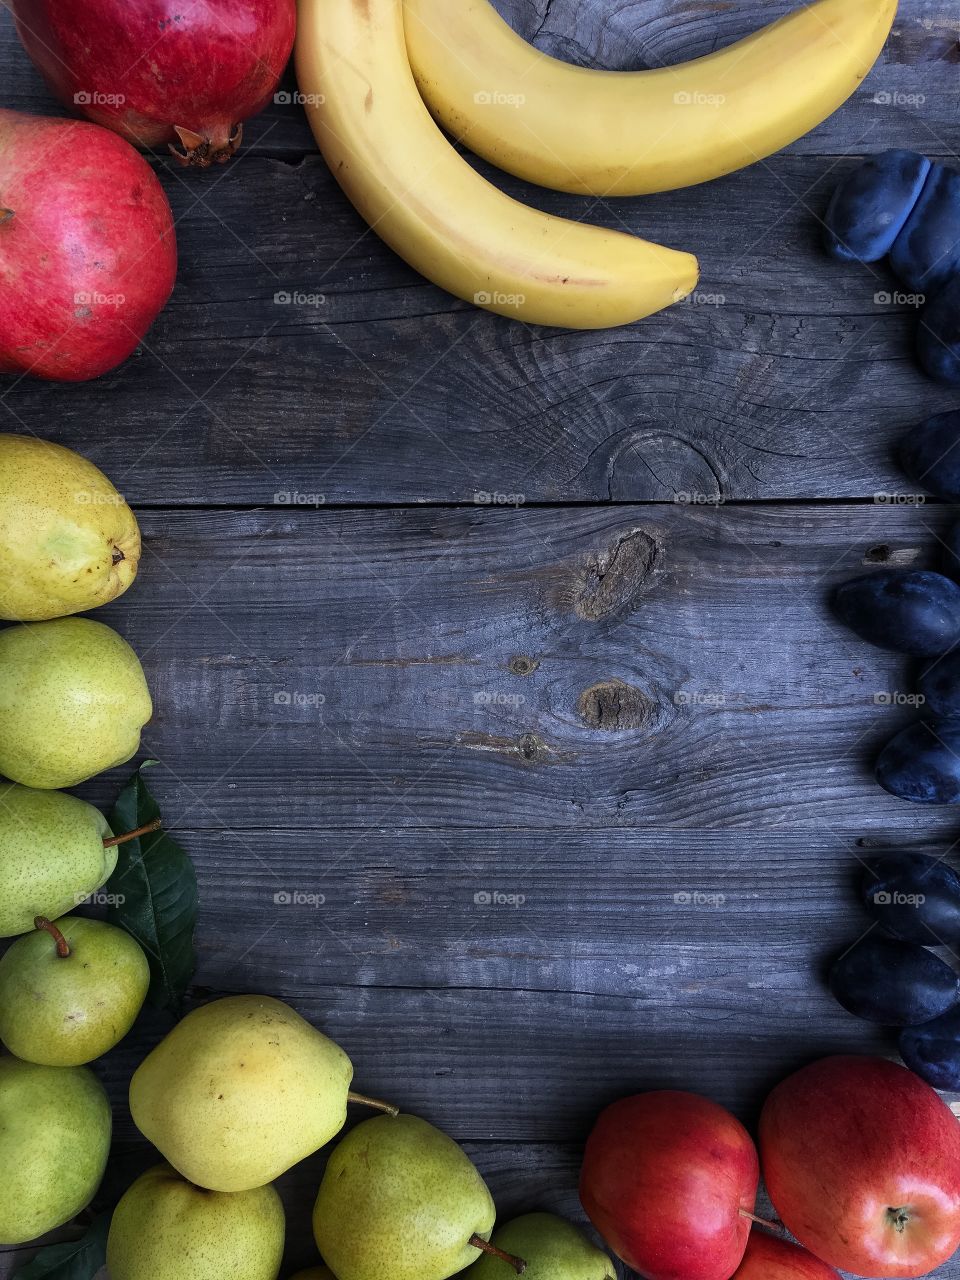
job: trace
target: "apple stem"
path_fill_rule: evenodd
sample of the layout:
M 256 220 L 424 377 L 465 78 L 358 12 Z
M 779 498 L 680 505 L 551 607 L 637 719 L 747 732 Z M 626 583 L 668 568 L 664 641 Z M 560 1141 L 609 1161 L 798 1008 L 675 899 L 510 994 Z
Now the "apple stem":
M 71 954 L 69 945 L 65 937 L 56 925 L 44 916 L 37 916 L 34 920 L 35 928 L 46 932 L 55 940 L 57 955 L 62 958 L 67 958 Z
M 510 1265 L 518 1275 L 522 1275 L 526 1271 L 527 1265 L 526 1261 L 502 1250 L 475 1233 L 468 1242 L 473 1247 Z
M 400 1108 L 392 1104 L 351 1091 L 348 1094 L 348 1102 L 369 1107 L 385 1113 L 393 1117 L 399 1116 Z
M 14 211 L 8 208 L 0 206 L 0 224 L 1 224 L 15 217 Z
M 152 822 L 125 833 L 104 839 L 103 844 L 105 848 L 114 847 L 145 834 L 160 830 L 163 821 L 159 817 Z
M 740 1209 L 740 1215 L 746 1218 L 752 1222 L 778 1234 L 782 1234 L 784 1230 L 782 1223 L 778 1221 L 765 1219 L 743 1209 Z

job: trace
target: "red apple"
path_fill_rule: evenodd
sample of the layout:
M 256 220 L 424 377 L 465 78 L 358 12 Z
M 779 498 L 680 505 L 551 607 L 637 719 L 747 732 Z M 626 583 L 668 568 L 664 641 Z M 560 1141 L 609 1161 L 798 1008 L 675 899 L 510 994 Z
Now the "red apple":
M 875 1278 L 923 1276 L 940 1265 L 960 1247 L 960 1124 L 936 1092 L 906 1068 L 881 1058 L 841 1056 L 822 1059 L 788 1077 L 769 1096 L 760 1119 L 760 1148 L 767 1189 L 779 1215 L 795 1237 L 820 1258 L 839 1269 Z
M 755 1228 L 750 1235 L 743 1261 L 733 1280 L 841 1280 L 837 1272 L 805 1249 Z
M 580 1198 L 595 1227 L 623 1261 L 649 1280 L 729 1280 L 742 1260 L 751 1225 L 749 1216 L 755 1204 L 759 1178 L 758 1155 L 748 1132 L 732 1114 L 706 1098 L 685 1092 L 659 1091 L 628 1097 L 610 1106 L 599 1117 L 587 1142 L 580 1184 Z

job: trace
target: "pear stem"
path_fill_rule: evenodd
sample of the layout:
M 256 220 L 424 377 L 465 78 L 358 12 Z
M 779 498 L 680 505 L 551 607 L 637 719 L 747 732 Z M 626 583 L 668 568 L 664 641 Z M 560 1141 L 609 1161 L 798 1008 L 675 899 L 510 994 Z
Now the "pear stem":
M 518 1275 L 522 1275 L 526 1271 L 527 1265 L 526 1261 L 502 1250 L 475 1233 L 468 1242 L 473 1247 L 510 1265 Z
M 348 1102 L 359 1105 L 363 1105 L 383 1112 L 393 1117 L 398 1116 L 400 1109 L 395 1105 L 351 1091 L 348 1094 Z
M 46 932 L 55 940 L 57 955 L 62 958 L 67 958 L 71 954 L 69 945 L 65 937 L 56 925 L 44 916 L 37 916 L 34 920 L 35 928 Z
M 757 1225 L 762 1226 L 775 1233 L 782 1234 L 784 1229 L 782 1222 L 768 1220 L 758 1216 L 741 1208 L 739 1214 Z
M 114 847 L 145 834 L 159 830 L 162 825 L 162 819 L 158 817 L 157 819 L 131 831 L 104 839 L 103 844 L 105 848 Z

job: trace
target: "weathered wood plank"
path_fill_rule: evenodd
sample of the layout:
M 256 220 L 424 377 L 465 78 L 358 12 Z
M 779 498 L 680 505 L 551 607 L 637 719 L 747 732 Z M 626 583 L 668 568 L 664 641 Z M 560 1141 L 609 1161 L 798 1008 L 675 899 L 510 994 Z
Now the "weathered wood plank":
M 129 596 L 97 615 L 114 622 L 143 655 L 158 707 L 143 748 L 163 761 L 159 778 L 178 824 L 217 827 L 538 827 L 543 828 L 848 826 L 949 829 L 954 815 L 893 800 L 873 782 L 870 760 L 910 713 L 875 701 L 887 692 L 910 692 L 908 663 L 858 640 L 832 619 L 826 603 L 831 585 L 884 559 L 907 564 L 929 561 L 950 511 L 899 507 L 670 507 L 659 508 L 357 511 L 143 512 L 147 546 L 142 579 Z M 91 794 L 107 796 L 115 779 L 95 783 Z
M 50 435 L 102 458 L 141 502 L 259 503 L 283 489 L 323 494 L 329 502 L 471 501 L 478 489 L 525 494 L 528 501 L 669 500 L 675 491 L 717 484 L 728 497 L 863 496 L 897 484 L 891 444 L 919 414 L 951 406 L 954 398 L 921 377 L 909 355 L 916 314 L 908 307 L 874 303 L 894 286 L 884 270 L 840 269 L 819 252 L 817 219 L 833 185 L 852 160 L 791 154 L 703 188 L 590 209 L 596 220 L 700 252 L 704 270 L 698 305 L 683 305 L 632 328 L 595 335 L 534 330 L 479 312 L 427 284 L 365 230 L 316 155 L 296 165 L 257 157 L 255 149 L 237 164 L 204 179 L 165 165 L 165 179 L 177 212 L 183 262 L 178 289 L 138 359 L 95 385 L 66 387 L 5 380 L 0 387 L 0 426 Z M 918 36 L 892 46 L 910 51 L 893 65 L 898 90 L 956 79 L 940 7 L 914 0 L 902 18 Z M 864 118 L 845 133 L 845 152 L 901 144 L 931 149 L 937 129 L 930 112 L 867 103 Z M 633 3 L 603 25 L 604 39 L 622 40 L 623 18 L 645 8 L 657 29 L 702 42 L 718 18 L 729 35 L 750 11 L 692 5 L 689 17 Z M 508 182 L 508 188 L 556 212 L 576 212 L 578 201 Z M 570 20 L 571 6 L 554 4 L 545 33 Z M 277 305 L 284 292 L 302 300 Z
M 761 13 L 753 0 L 735 0 L 721 4 L 704 4 L 699 0 L 677 0 L 666 6 L 659 0 L 493 0 L 520 33 L 550 53 L 575 63 L 618 69 L 636 69 L 677 63 L 702 56 L 739 39 L 797 6 L 789 0 L 768 0 Z M 955 86 L 958 56 L 956 15 L 945 0 L 903 0 L 892 38 L 872 76 L 841 111 L 793 147 L 794 151 L 817 155 L 848 154 L 852 143 L 877 127 L 874 97 L 883 92 L 900 95 L 881 118 L 890 146 L 917 146 L 917 126 L 922 129 L 927 150 L 952 154 L 951 132 L 959 122 Z M 0 66 L 4 66 L 3 106 L 53 115 L 61 110 L 23 53 L 5 3 L 0 6 Z M 247 125 L 246 154 L 298 155 L 316 149 L 302 113 L 295 102 L 280 101 Z M 296 83 L 291 71 L 282 90 L 291 95 Z
M 176 294 L 137 358 L 106 379 L 80 387 L 7 380 L 0 391 L 2 429 L 29 430 L 94 454 L 137 500 L 152 502 L 270 502 L 279 490 L 321 494 L 330 502 L 471 500 L 482 489 L 524 494 L 528 501 L 670 500 L 677 491 L 718 487 L 728 498 L 863 495 L 898 484 L 892 444 L 919 416 L 952 406 L 956 398 L 923 378 L 910 357 L 915 311 L 873 301 L 894 287 L 885 270 L 840 268 L 820 253 L 817 218 L 842 167 L 831 160 L 788 158 L 708 187 L 652 199 L 625 212 L 626 224 L 654 239 L 699 250 L 705 267 L 696 305 L 684 304 L 629 329 L 590 334 L 528 329 L 456 301 L 412 273 L 370 233 L 341 199 L 319 158 L 296 166 L 253 159 L 224 173 L 199 205 L 178 176 L 168 182 L 180 220 L 182 267 Z M 543 193 L 542 204 L 560 211 L 563 197 Z M 615 226 L 621 215 L 599 209 L 597 218 Z

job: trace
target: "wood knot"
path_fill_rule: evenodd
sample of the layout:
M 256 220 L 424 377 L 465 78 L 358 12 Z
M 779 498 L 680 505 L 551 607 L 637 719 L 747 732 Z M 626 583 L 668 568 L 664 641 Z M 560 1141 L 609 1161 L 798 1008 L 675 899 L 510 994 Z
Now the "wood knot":
M 640 690 L 618 679 L 596 683 L 582 692 L 578 699 L 577 710 L 581 718 L 590 728 L 610 732 L 644 729 L 655 716 L 656 704 Z
M 607 550 L 593 558 L 587 565 L 574 602 L 575 611 L 585 620 L 600 621 L 628 610 L 637 598 L 652 585 L 661 551 L 655 539 L 643 530 L 637 529 L 624 534 Z
M 525 676 L 532 674 L 538 668 L 539 664 L 537 660 L 525 655 L 516 655 L 510 661 L 508 665 L 511 672 L 516 675 Z

